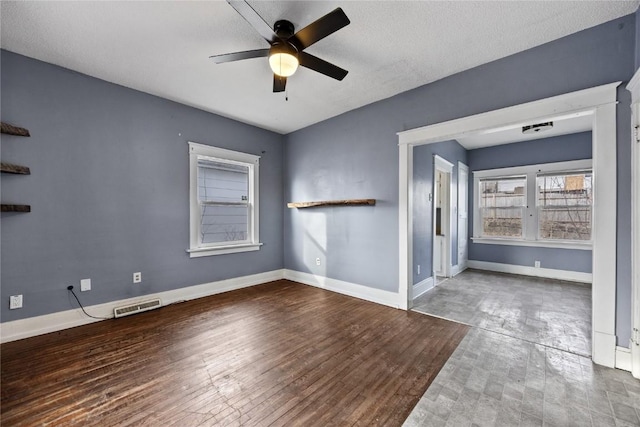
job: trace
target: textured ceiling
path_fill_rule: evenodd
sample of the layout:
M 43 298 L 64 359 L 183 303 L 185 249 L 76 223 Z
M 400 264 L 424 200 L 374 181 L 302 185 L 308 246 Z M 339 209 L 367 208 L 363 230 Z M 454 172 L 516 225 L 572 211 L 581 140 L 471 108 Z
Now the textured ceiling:
M 288 95 L 272 93 L 272 77 L 266 58 L 217 65 L 207 58 L 211 55 L 269 47 L 265 42 L 225 1 L 125 1 L 19 2 L 1 1 L 1 48 L 112 82 L 285 134 L 356 108 L 394 95 L 476 66 L 547 42 L 636 11 L 640 0 L 628 1 L 458 2 L 402 1 L 327 1 L 295 2 L 249 1 L 269 25 L 279 19 L 289 19 L 298 30 L 337 7 L 343 8 L 351 24 L 309 48 L 308 52 L 348 70 L 349 74 L 341 83 L 302 67 L 287 83 Z

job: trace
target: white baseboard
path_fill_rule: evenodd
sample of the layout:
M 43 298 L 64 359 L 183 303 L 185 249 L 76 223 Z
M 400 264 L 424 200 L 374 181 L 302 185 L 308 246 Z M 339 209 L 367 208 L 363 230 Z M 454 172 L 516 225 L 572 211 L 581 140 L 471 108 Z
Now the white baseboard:
M 429 277 L 425 279 L 418 283 L 413 285 L 413 298 L 414 300 L 434 287 L 434 279 L 433 277 Z
M 457 265 L 452 266 L 451 272 L 451 276 L 454 277 L 462 272 L 467 269 L 467 266 L 461 267 L 460 264 L 455 264 Z
M 89 313 L 97 317 L 112 317 L 114 308 L 160 297 L 163 306 L 176 302 L 190 300 L 277 280 L 283 279 L 284 271 L 280 269 L 274 271 L 234 278 L 157 293 L 85 307 Z M 65 311 L 8 322 L 0 323 L 0 343 L 8 342 L 83 325 L 95 322 L 100 320 L 85 317 L 79 308 Z
M 632 370 L 632 366 L 631 349 L 627 348 L 616 346 L 615 361 L 615 368 L 631 372 Z
M 293 281 L 343 294 L 376 303 L 399 309 L 398 301 L 399 297 L 398 293 L 373 288 L 361 285 L 302 272 L 286 269 L 284 271 L 284 279 Z
M 578 282 L 587 283 L 592 283 L 592 274 L 588 273 L 544 268 L 538 268 L 518 265 L 497 263 L 481 261 L 469 260 L 468 263 L 468 268 L 523 275 Z

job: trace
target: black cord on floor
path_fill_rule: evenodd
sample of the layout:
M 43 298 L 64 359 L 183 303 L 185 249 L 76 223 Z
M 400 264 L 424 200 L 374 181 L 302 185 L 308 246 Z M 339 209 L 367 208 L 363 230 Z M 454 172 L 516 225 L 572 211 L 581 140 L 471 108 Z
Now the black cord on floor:
M 67 288 L 75 298 L 79 305 L 85 315 L 91 318 L 101 320 L 109 320 L 112 318 L 108 317 L 99 317 L 93 316 L 87 313 L 81 303 L 74 291 L 72 285 L 71 285 L 67 287 Z

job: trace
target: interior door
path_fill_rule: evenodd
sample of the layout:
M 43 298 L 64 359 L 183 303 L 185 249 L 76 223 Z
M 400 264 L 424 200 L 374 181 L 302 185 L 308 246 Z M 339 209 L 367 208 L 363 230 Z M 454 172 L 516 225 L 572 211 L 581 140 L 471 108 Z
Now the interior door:
M 458 222 L 457 226 L 458 244 L 458 263 L 459 271 L 462 271 L 467 268 L 468 254 L 468 176 L 469 178 L 468 166 L 458 161 Z

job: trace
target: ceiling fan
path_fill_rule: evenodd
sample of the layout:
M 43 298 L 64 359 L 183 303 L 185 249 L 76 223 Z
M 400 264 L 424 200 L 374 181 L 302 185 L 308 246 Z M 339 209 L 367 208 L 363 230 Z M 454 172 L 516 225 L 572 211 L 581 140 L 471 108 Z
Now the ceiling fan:
M 310 69 L 340 81 L 347 75 L 348 71 L 303 51 L 308 47 L 351 23 L 341 8 L 337 8 L 294 34 L 294 25 L 286 20 L 277 20 L 272 29 L 245 0 L 226 0 L 269 44 L 270 48 L 216 55 L 209 57 L 217 64 L 253 58 L 268 57 L 270 66 L 274 73 L 273 92 L 283 92 L 286 86 L 287 78 L 295 73 L 299 65 Z

